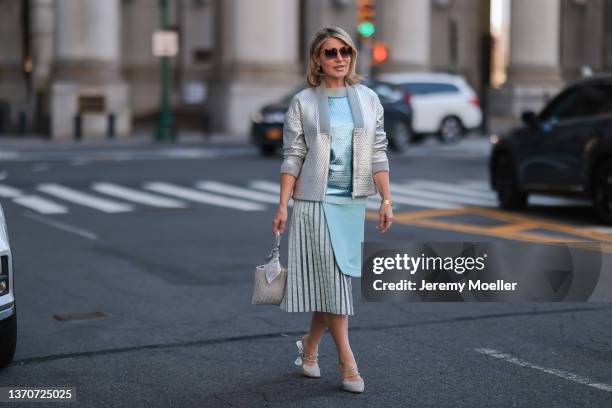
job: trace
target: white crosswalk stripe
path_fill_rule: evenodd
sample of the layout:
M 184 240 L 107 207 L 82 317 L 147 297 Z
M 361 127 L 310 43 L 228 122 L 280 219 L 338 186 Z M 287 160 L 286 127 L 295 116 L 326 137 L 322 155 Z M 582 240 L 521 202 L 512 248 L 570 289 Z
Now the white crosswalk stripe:
M 488 191 L 486 192 L 481 190 L 466 188 L 462 185 L 452 184 L 434 181 L 417 180 L 412 182 L 406 183 L 411 186 L 422 188 L 426 190 L 435 191 L 443 193 L 451 193 L 451 195 L 457 195 L 475 198 L 483 199 L 488 201 L 495 202 L 495 195 L 493 191 Z
M 23 195 L 13 199 L 13 203 L 14 202 L 25 207 L 38 212 L 42 214 L 63 214 L 68 213 L 68 209 L 64 206 L 36 195 Z
M 264 180 L 255 180 L 248 183 L 248 185 L 252 188 L 270 192 L 275 192 L 273 193 L 279 194 L 279 187 L 278 183 L 276 183 Z
M 19 197 L 23 194 L 20 190 L 10 186 L 4 184 L 0 184 L 0 197 L 11 198 Z
M 182 208 L 186 207 L 186 203 L 181 201 L 161 196 L 147 192 L 139 191 L 134 189 L 121 186 L 114 183 L 102 182 L 92 184 L 92 189 L 100 193 L 112 196 L 129 201 L 156 207 L 167 208 Z
M 553 206 L 583 205 L 591 205 L 590 201 L 585 198 L 577 198 L 557 197 L 535 194 L 533 194 L 528 196 L 528 203 L 531 204 Z
M 37 189 L 45 193 L 67 201 L 99 210 L 108 213 L 128 212 L 133 210 L 132 206 L 103 198 L 92 195 L 54 183 L 46 183 L 38 185 Z
M 247 198 L 258 201 L 274 204 L 278 204 L 279 200 L 278 187 L 277 188 L 276 194 L 271 193 L 269 194 L 252 190 L 247 188 L 239 187 L 225 183 L 213 181 L 203 181 L 196 183 L 197 188 L 209 191 L 243 198 Z
M 436 200 L 440 199 L 462 205 L 472 205 L 488 207 L 497 207 L 498 203 L 495 191 L 491 190 L 487 182 L 479 181 L 467 181 L 455 183 L 424 180 L 412 180 L 403 185 L 392 184 L 392 188 L 395 187 L 398 194 L 408 194 L 412 196 L 427 198 L 432 200 Z M 529 204 L 536 205 L 558 206 L 575 205 L 590 205 L 589 200 L 582 198 L 571 198 L 550 196 L 541 194 L 529 194 Z
M 449 193 L 441 193 L 432 191 L 428 191 L 422 188 L 407 186 L 409 185 L 399 185 L 392 182 L 391 187 L 394 195 L 402 195 L 404 196 L 437 202 L 457 204 L 481 206 L 494 206 L 494 201 L 492 200 L 483 199 L 461 196 L 457 194 Z
M 435 200 L 424 199 L 416 197 L 406 196 L 399 194 L 392 188 L 392 201 L 396 203 L 419 207 L 429 208 L 444 209 L 458 208 L 461 206 L 456 204 L 449 201 Z
M 279 182 L 261 179 L 248 181 L 247 186 L 212 180 L 203 180 L 194 183 L 193 187 L 158 181 L 146 182 L 141 188 L 127 187 L 116 183 L 100 181 L 92 183 L 91 190 L 98 194 L 94 194 L 55 183 L 40 183 L 36 188 L 42 195 L 5 184 L 0 184 L 0 198 L 7 198 L 16 204 L 43 214 L 66 214 L 70 209 L 62 201 L 84 206 L 107 213 L 120 213 L 133 211 L 136 204 L 162 208 L 184 208 L 190 206 L 193 202 L 245 211 L 259 211 L 272 209 L 278 204 Z M 397 210 L 402 211 L 406 206 L 421 208 L 444 209 L 460 208 L 469 205 L 485 207 L 498 207 L 495 191 L 490 190 L 486 181 L 468 180 L 449 182 L 416 179 L 408 180 L 404 184 L 391 183 L 392 196 Z M 589 200 L 534 194 L 530 194 L 529 203 L 535 205 L 557 206 L 572 205 L 590 205 Z M 376 211 L 381 207 L 377 196 L 368 198 L 366 209 Z M 119 201 L 98 195 L 100 194 L 117 198 Z M 48 199 L 45 195 L 53 196 L 60 201 Z
M 264 191 L 275 192 L 278 196 L 279 192 L 279 185 L 275 183 L 269 181 L 263 180 L 256 180 L 249 183 L 250 187 Z M 371 199 L 366 201 L 366 209 L 373 210 L 379 210 L 380 204 Z
M 246 211 L 259 211 L 267 209 L 263 205 L 243 200 L 225 197 L 200 191 L 185 187 L 163 182 L 151 182 L 144 185 L 145 189 L 156 192 L 184 199 L 197 202 Z

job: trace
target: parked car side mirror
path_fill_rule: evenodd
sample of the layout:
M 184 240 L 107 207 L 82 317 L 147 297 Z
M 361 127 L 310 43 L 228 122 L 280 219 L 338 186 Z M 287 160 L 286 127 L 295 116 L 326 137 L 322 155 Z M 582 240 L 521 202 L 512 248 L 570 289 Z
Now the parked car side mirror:
M 521 118 L 524 124 L 528 126 L 533 126 L 535 125 L 537 121 L 535 112 L 531 111 L 526 111 L 522 113 Z

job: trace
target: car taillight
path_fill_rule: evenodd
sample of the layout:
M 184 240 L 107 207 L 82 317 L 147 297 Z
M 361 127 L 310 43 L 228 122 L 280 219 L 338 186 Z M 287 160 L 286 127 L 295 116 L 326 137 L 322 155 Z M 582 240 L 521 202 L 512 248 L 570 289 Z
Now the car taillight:
M 404 91 L 404 95 L 403 98 L 405 102 L 405 103 L 410 104 L 411 102 L 411 96 L 410 92 L 406 91 Z
M 475 96 L 475 97 L 470 98 L 469 103 L 477 107 L 481 106 L 480 105 L 480 102 L 478 97 Z

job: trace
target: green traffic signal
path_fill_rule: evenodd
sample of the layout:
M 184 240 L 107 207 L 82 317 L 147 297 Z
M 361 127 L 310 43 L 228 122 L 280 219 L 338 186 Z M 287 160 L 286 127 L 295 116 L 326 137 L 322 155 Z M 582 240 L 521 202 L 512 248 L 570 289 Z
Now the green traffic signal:
M 373 23 L 369 21 L 364 21 L 358 25 L 358 33 L 363 37 L 368 38 L 372 36 L 375 33 L 376 29 Z

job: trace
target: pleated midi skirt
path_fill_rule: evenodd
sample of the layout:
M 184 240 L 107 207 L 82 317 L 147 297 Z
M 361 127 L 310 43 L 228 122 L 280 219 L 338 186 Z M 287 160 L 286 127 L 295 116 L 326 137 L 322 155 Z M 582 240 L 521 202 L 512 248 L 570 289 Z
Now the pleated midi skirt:
M 285 294 L 280 306 L 285 312 L 312 312 L 316 311 L 342 315 L 354 315 L 351 279 L 340 271 L 335 258 L 323 207 L 322 202 L 295 200 L 291 217 L 289 235 L 288 260 L 287 267 L 288 271 Z

